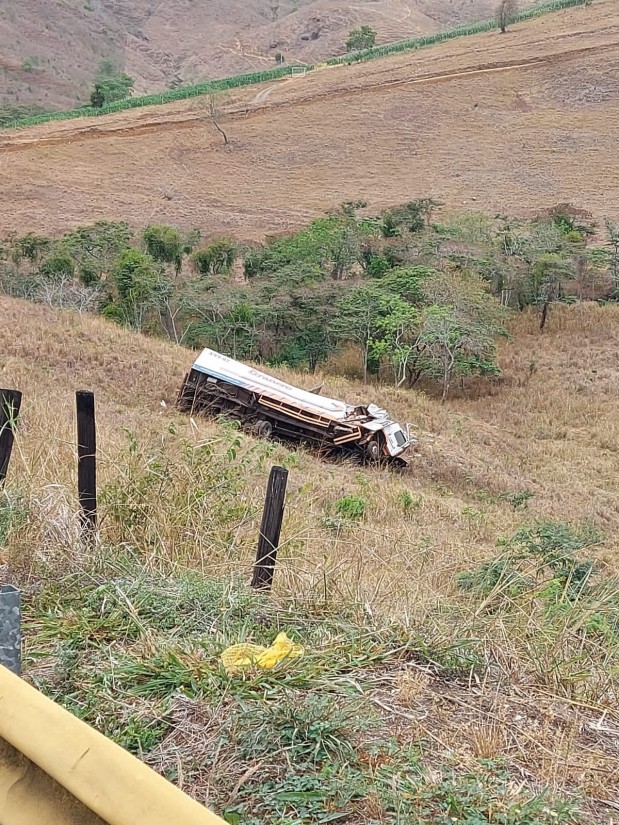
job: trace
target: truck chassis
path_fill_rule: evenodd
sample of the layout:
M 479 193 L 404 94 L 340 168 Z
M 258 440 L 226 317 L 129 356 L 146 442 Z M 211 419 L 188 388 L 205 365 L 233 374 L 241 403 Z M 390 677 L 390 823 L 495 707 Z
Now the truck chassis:
M 360 407 L 359 418 L 339 421 L 262 394 L 256 393 L 219 378 L 214 378 L 193 368 L 185 377 L 178 398 L 177 405 L 180 410 L 189 413 L 200 413 L 211 417 L 226 416 L 240 421 L 243 427 L 255 435 L 267 438 L 276 437 L 286 441 L 307 444 L 324 453 L 341 455 L 360 460 L 364 463 L 386 463 L 393 467 L 402 468 L 407 466 L 407 462 L 399 456 L 389 456 L 382 431 L 365 433 L 361 425 L 365 414 Z

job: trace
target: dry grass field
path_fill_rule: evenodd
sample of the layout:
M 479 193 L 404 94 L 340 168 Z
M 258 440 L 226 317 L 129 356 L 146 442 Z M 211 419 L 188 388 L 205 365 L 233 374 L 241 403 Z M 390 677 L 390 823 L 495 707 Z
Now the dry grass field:
M 619 330 L 617 309 L 585 304 L 556 310 L 549 333 L 540 337 L 534 316 L 523 316 L 515 321 L 516 340 L 506 344 L 500 360 L 506 374 L 497 386 L 480 385 L 444 407 L 431 395 L 375 386 L 326 375 L 324 393 L 356 402 L 376 400 L 402 421 L 410 421 L 420 440 L 419 452 L 403 476 L 321 463 L 310 454 L 295 454 L 288 540 L 301 533 L 308 548 L 301 565 L 308 572 L 300 590 L 305 594 L 322 583 L 323 563 L 334 565 L 333 587 L 340 577 L 357 601 L 369 601 L 386 613 L 419 617 L 460 567 L 492 555 L 498 537 L 514 530 L 523 515 L 500 496 L 530 491 L 529 515 L 544 519 L 591 521 L 610 536 L 619 534 L 618 456 L 619 430 L 619 388 L 616 364 Z M 24 390 L 24 430 L 15 473 L 42 491 L 58 483 L 70 489 L 73 460 L 72 391 L 82 388 L 97 391 L 104 483 L 113 477 L 125 455 L 128 429 L 146 446 L 161 438 L 171 420 L 190 440 L 214 437 L 219 427 L 202 419 L 190 422 L 172 411 L 178 387 L 192 360 L 192 351 L 131 333 L 100 319 L 52 310 L 4 297 L 0 299 L 2 318 L 0 384 Z M 343 538 L 320 528 L 320 516 L 335 498 L 364 489 L 373 501 L 367 524 Z M 433 549 L 428 581 L 418 575 L 419 559 L 410 551 L 427 543 Z M 262 495 L 268 466 L 247 479 L 249 499 L 256 504 Z M 399 495 L 405 489 L 421 501 L 412 518 L 404 518 Z M 192 548 L 189 562 L 209 562 L 202 538 L 182 546 Z M 604 561 L 619 574 L 617 546 L 605 544 Z M 296 383 L 315 384 L 318 378 L 280 370 L 279 375 Z M 349 574 L 365 562 L 369 570 L 351 579 Z M 296 558 L 290 566 L 290 575 L 300 575 Z M 318 546 L 323 548 L 317 569 L 313 569 Z M 251 545 L 256 525 L 250 524 Z
M 191 686 L 207 678 L 208 661 L 140 624 L 140 641 L 110 641 L 105 609 L 88 620 L 96 592 L 87 599 L 82 588 L 117 577 L 128 615 L 143 616 L 149 577 L 195 571 L 210 577 L 249 576 L 270 464 L 283 462 L 290 470 L 289 496 L 273 600 L 283 610 L 295 612 L 299 638 L 313 638 L 315 621 L 352 611 L 360 623 L 398 621 L 398 628 L 452 660 L 460 644 L 492 664 L 481 678 L 462 661 L 453 673 L 407 660 L 361 659 L 354 677 L 399 743 L 423 744 L 426 769 L 438 776 L 446 763 L 475 771 L 479 758 L 503 760 L 516 786 L 550 789 L 564 795 L 584 794 L 587 823 L 613 823 L 619 767 L 616 733 L 616 650 L 604 641 L 588 649 L 579 634 L 594 608 L 575 605 L 556 626 L 538 609 L 489 612 L 456 589 L 456 576 L 498 556 L 497 541 L 538 520 L 594 524 L 605 536 L 583 554 L 594 559 L 610 584 L 619 570 L 619 456 L 619 389 L 616 359 L 619 337 L 618 308 L 584 304 L 555 310 L 547 333 L 540 335 L 534 315 L 514 319 L 514 339 L 500 355 L 505 377 L 493 387 L 479 385 L 443 407 L 433 396 L 325 376 L 325 393 L 357 401 L 374 400 L 413 425 L 420 438 L 417 454 L 404 474 L 320 462 L 315 456 L 242 436 L 209 420 L 191 420 L 172 411 L 176 391 L 193 353 L 100 321 L 0 297 L 0 384 L 24 391 L 23 411 L 7 495 L 27 506 L 28 518 L 5 540 L 4 561 L 31 598 L 58 581 L 59 595 L 28 619 L 26 633 L 28 676 L 88 719 L 88 691 L 101 690 L 95 674 L 114 663 L 112 711 L 98 710 L 94 723 L 101 728 L 110 718 L 151 718 L 155 704 L 139 699 L 142 681 L 156 678 L 146 658 L 172 644 L 176 663 L 157 665 L 158 680 L 174 679 L 169 668 L 189 667 Z M 227 797 L 213 796 L 212 779 L 247 782 L 232 749 L 222 763 L 195 773 L 195 753 L 211 754 L 233 708 L 207 722 L 205 706 L 182 697 L 172 700 L 174 722 L 166 739 L 141 755 L 163 772 L 186 758 L 185 788 L 198 798 L 225 807 Z M 73 391 L 81 387 L 97 391 L 102 543 L 94 559 L 78 539 L 76 515 Z M 65 682 L 58 644 L 85 646 L 77 681 Z M 348 495 L 365 501 L 363 517 L 346 520 L 336 503 Z M 253 624 L 221 631 L 252 636 L 267 621 L 262 603 Z M 335 656 L 342 639 L 331 629 L 317 647 Z M 307 385 L 317 378 L 284 372 L 279 375 Z M 125 689 L 121 673 L 127 656 L 133 662 Z M 345 821 L 367 823 L 367 811 Z
M 305 77 L 231 94 L 227 100 L 230 149 L 226 149 L 196 100 L 96 119 L 53 124 L 0 137 L 1 231 L 53 233 L 98 219 L 125 219 L 136 225 L 159 222 L 199 228 L 207 235 L 226 233 L 249 239 L 292 228 L 346 200 L 364 198 L 373 209 L 430 194 L 452 206 L 523 215 L 566 200 L 593 212 L 597 218 L 618 218 L 619 173 L 616 162 L 616 136 L 619 126 L 619 8 L 614 0 L 598 0 L 590 6 L 563 11 L 515 26 L 508 34 L 489 33 L 442 44 L 422 51 L 355 66 L 319 70 Z

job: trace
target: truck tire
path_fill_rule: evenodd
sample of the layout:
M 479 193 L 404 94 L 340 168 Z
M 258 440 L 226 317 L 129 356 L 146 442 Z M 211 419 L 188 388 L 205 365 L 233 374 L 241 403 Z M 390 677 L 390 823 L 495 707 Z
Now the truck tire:
M 380 446 L 377 440 L 373 439 L 366 444 L 365 449 L 365 455 L 368 462 L 372 463 L 376 463 L 380 460 L 382 453 Z
M 256 435 L 262 438 L 270 438 L 272 434 L 273 430 L 273 426 L 270 421 L 264 419 L 257 422 L 254 427 L 254 431 Z

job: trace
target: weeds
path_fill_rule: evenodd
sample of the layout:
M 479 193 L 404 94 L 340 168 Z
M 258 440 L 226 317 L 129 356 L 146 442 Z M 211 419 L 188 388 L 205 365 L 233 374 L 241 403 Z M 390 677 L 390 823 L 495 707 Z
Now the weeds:
M 356 495 L 348 495 L 339 500 L 335 506 L 335 512 L 342 517 L 351 521 L 359 520 L 365 517 L 367 509 L 367 499 Z
M 4 544 L 8 541 L 9 535 L 25 525 L 28 517 L 28 512 L 27 505 L 22 496 L 17 493 L 12 494 L 0 488 L 0 552 Z
M 353 527 L 364 519 L 366 515 L 368 504 L 367 499 L 358 495 L 352 494 L 343 497 L 336 502 L 330 509 L 323 519 L 323 524 L 326 528 L 337 531 Z
M 529 340 L 540 367 L 520 399 L 517 388 L 490 398 L 452 402 L 467 416 L 439 407 L 425 395 L 390 389 L 388 403 L 403 420 L 412 411 L 428 435 L 407 483 L 380 470 L 321 465 L 312 455 L 253 440 L 225 422 L 190 421 L 159 409 L 162 362 L 172 375 L 184 358 L 160 344 L 113 328 L 112 345 L 90 353 L 88 341 L 103 340 L 103 322 L 93 321 L 96 336 L 76 319 L 54 325 L 42 310 L 38 321 L 50 343 L 49 369 L 34 372 L 25 390 L 31 399 L 0 506 L 3 561 L 24 592 L 25 677 L 86 721 L 116 740 L 232 822 L 305 825 L 340 820 L 355 825 L 402 825 L 415 822 L 518 823 L 577 822 L 573 807 L 552 797 L 571 799 L 578 787 L 592 798 L 614 800 L 619 600 L 612 535 L 617 523 L 612 454 L 595 447 L 615 434 L 614 374 L 580 345 L 582 334 L 595 335 L 598 346 L 615 346 L 616 312 L 589 308 L 579 316 L 569 354 L 531 335 L 519 335 L 520 359 L 511 372 L 527 369 Z M 94 553 L 80 545 L 76 519 L 72 409 L 56 385 L 67 383 L 67 339 L 87 352 L 94 389 L 100 386 L 101 500 L 100 540 Z M 274 590 L 269 599 L 246 588 L 255 551 L 268 466 L 272 460 L 292 468 Z M 289 668 L 229 678 L 219 663 L 227 645 L 248 641 L 269 645 L 280 630 L 305 646 L 307 655 Z M 582 356 L 581 378 L 596 368 L 595 393 L 582 400 L 559 381 L 556 360 Z M 585 456 L 581 440 L 531 440 L 531 428 L 589 428 L 593 410 L 601 422 Z M 110 353 L 131 348 L 141 367 L 110 386 Z M 338 379 L 331 382 L 332 395 L 362 400 L 361 387 Z M 609 537 L 559 521 L 567 513 L 581 522 L 590 515 Z M 12 335 L 2 345 L 28 376 Z M 603 815 L 585 804 L 584 821 L 602 823 Z M 561 309 L 556 316 L 566 328 L 576 317 Z M 137 403 L 126 404 L 135 379 Z M 119 431 L 119 406 L 128 431 Z M 516 320 L 527 331 L 525 313 Z M 461 423 L 455 439 L 452 418 Z
M 231 550 L 232 529 L 257 512 L 243 497 L 244 483 L 244 470 L 256 451 L 241 454 L 242 438 L 236 431 L 224 431 L 224 437 L 216 441 L 194 445 L 182 439 L 178 449 L 164 440 L 157 449 L 139 445 L 133 434 L 128 433 L 129 443 L 126 461 L 119 479 L 104 487 L 100 498 L 105 511 L 108 535 L 114 543 L 128 545 L 157 553 L 162 545 L 167 543 L 167 535 L 161 531 L 157 517 L 162 501 L 167 501 L 169 518 L 165 529 L 174 533 L 175 553 L 184 558 L 196 554 L 189 546 L 198 532 L 208 534 L 211 554 L 214 548 L 225 557 Z
M 374 690 L 391 670 L 397 671 L 410 662 L 448 661 L 448 650 L 426 650 L 400 626 L 383 627 L 315 616 L 268 604 L 238 582 L 217 580 L 194 573 L 163 577 L 137 568 L 109 581 L 94 570 L 85 586 L 84 572 L 41 590 L 26 606 L 27 669 L 36 685 L 76 714 L 175 780 L 178 765 L 193 793 L 220 812 L 228 823 L 306 825 L 342 821 L 397 824 L 407 822 L 484 822 L 577 823 L 573 809 L 523 788 L 515 792 L 502 766 L 480 762 L 478 771 L 463 773 L 446 761 L 439 770 L 426 764 L 422 749 L 403 746 L 389 713 L 371 700 Z M 269 642 L 282 629 L 303 642 L 307 655 L 289 668 L 238 678 L 227 677 L 219 662 L 219 654 L 228 644 L 243 640 Z M 422 680 L 415 702 L 428 684 Z
M 602 541 L 599 532 L 588 526 L 575 528 L 563 523 L 543 522 L 517 531 L 510 540 L 503 542 L 504 552 L 496 559 L 458 577 L 459 588 L 470 594 L 474 617 L 469 622 L 471 635 L 487 640 L 499 627 L 509 636 L 519 670 L 559 695 L 594 702 L 605 702 L 617 696 L 616 672 L 619 665 L 619 580 L 600 576 L 592 559 L 582 559 L 578 554 Z
M 535 494 L 529 490 L 525 490 L 517 493 L 504 493 L 500 495 L 500 499 L 508 502 L 512 506 L 514 510 L 524 510 L 528 509 L 529 501 L 533 498 Z
M 423 497 L 420 495 L 413 496 L 408 490 L 403 490 L 398 493 L 398 500 L 405 514 L 409 514 L 422 508 L 423 504 Z
M 428 774 L 415 762 L 404 773 L 394 774 L 392 769 L 381 768 L 377 776 L 380 798 L 392 817 L 390 821 L 399 825 L 413 822 L 419 825 L 450 825 L 457 822 L 466 825 L 479 825 L 483 823 L 499 823 L 503 825 L 545 825 L 574 823 L 579 821 L 575 805 L 553 801 L 544 793 L 528 796 L 517 790 L 511 783 L 501 764 L 481 760 L 475 771 L 461 774 L 451 771 Z

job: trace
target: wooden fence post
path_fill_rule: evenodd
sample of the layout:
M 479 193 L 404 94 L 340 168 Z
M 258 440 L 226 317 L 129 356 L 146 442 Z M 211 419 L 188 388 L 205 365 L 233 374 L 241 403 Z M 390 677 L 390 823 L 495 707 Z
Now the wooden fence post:
M 92 537 L 96 533 L 97 523 L 96 449 L 95 398 L 93 392 L 79 391 L 76 394 L 77 418 L 78 459 L 78 494 L 81 511 L 80 517 L 84 533 Z
M 274 466 L 270 474 L 262 520 L 256 560 L 251 584 L 252 588 L 269 590 L 272 585 L 283 518 L 288 472 L 284 467 Z
M 21 405 L 22 395 L 18 390 L 0 389 L 0 485 L 6 479 L 13 446 L 15 430 L 15 423 L 17 419 Z

